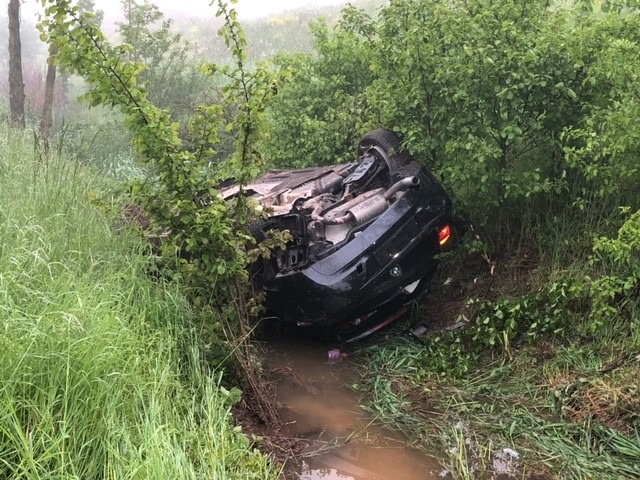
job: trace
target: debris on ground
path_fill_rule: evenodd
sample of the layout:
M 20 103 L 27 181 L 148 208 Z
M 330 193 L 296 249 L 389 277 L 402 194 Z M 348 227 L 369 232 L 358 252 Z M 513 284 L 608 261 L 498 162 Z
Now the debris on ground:
M 337 361 L 341 359 L 341 351 L 338 349 L 333 349 L 328 351 L 328 359 L 331 361 Z
M 412 328 L 411 333 L 414 337 L 420 338 L 424 336 L 427 332 L 428 331 L 428 327 L 423 323 L 419 323 Z

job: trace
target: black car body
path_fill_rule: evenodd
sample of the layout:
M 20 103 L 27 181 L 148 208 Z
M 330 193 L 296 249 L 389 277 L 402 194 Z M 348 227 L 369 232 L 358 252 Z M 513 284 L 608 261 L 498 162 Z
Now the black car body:
M 426 291 L 438 265 L 438 254 L 457 243 L 450 199 L 433 175 L 414 161 L 402 150 L 399 138 L 392 131 L 380 129 L 363 136 L 358 149 L 358 162 L 335 166 L 270 172 L 245 187 L 244 193 L 256 199 L 268 216 L 252 226 L 252 232 L 258 240 L 264 238 L 268 230 L 288 230 L 292 239 L 285 249 L 276 251 L 271 259 L 265 260 L 256 270 L 256 283 L 266 290 L 268 310 L 286 322 L 335 328 L 358 324 L 364 320 L 382 315 L 388 316 Z M 224 197 L 229 198 L 238 192 L 237 187 L 222 191 Z

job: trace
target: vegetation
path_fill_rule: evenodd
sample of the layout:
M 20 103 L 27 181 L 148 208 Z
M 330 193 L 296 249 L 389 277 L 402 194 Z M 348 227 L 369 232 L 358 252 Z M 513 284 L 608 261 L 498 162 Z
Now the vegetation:
M 173 22 L 165 17 L 158 7 L 151 3 L 140 4 L 128 0 L 124 0 L 122 4 L 125 20 L 118 24 L 118 33 L 123 43 L 129 46 L 126 59 L 145 65 L 145 70 L 139 73 L 138 83 L 144 85 L 153 104 L 161 108 L 169 110 L 174 118 L 180 118 L 190 114 L 204 96 L 204 92 L 212 89 L 208 87 L 205 76 L 200 74 L 198 64 L 190 53 L 193 47 L 178 34 L 172 32 Z
M 312 165 L 329 165 L 351 160 L 354 156 L 353 145 L 357 145 L 359 127 L 365 122 L 364 91 L 373 81 L 374 77 L 370 69 L 372 46 L 366 37 L 361 37 L 347 28 L 349 18 L 359 13 L 351 6 L 343 13 L 344 17 L 333 34 L 326 22 L 320 20 L 309 26 L 314 37 L 317 55 L 283 54 L 275 58 L 276 65 L 283 71 L 292 76 L 271 103 L 267 112 L 269 128 L 262 148 L 274 166 L 289 166 L 302 167 Z
M 437 173 L 453 193 L 462 212 L 473 220 L 474 228 L 493 251 L 532 235 L 542 242 L 551 220 L 576 212 L 600 216 L 603 211 L 616 210 L 618 205 L 637 207 L 637 199 L 630 189 L 638 173 L 620 157 L 624 169 L 621 188 L 604 192 L 615 183 L 608 176 L 611 154 L 627 157 L 627 153 L 604 151 L 605 136 L 593 128 L 622 127 L 601 117 L 623 108 L 618 100 L 633 68 L 624 55 L 614 55 L 621 36 L 632 43 L 636 15 L 548 7 L 548 2 L 444 2 L 398 1 L 381 10 L 379 21 L 354 8 L 347 9 L 332 36 L 324 29 L 315 29 L 317 55 L 293 57 L 286 66 L 298 73 L 279 94 L 269 112 L 271 136 L 265 147 L 276 163 L 331 162 L 345 158 L 348 146 L 365 131 L 383 124 L 402 132 L 412 154 Z M 334 125 L 343 133 L 340 141 L 326 132 Z M 601 167 L 585 165 L 601 154 Z M 624 43 L 625 56 L 635 45 Z M 582 203 L 582 209 L 574 209 L 576 201 Z M 611 80 L 613 70 L 621 75 Z M 539 218 L 523 218 L 523 213 Z M 586 138 L 599 138 L 587 144 Z
M 408 435 L 412 443 L 433 453 L 435 445 L 454 478 L 495 475 L 497 463 L 508 474 L 529 478 L 539 475 L 567 478 L 633 478 L 640 470 L 639 369 L 640 218 L 639 103 L 640 8 L 635 1 L 463 0 L 396 0 L 381 7 L 376 15 L 350 5 L 335 25 L 323 20 L 312 22 L 313 52 L 279 53 L 268 62 L 257 64 L 234 11 L 218 1 L 222 40 L 232 57 L 202 66 L 189 54 L 191 48 L 154 7 L 134 5 L 119 32 L 127 44 L 113 47 L 88 15 L 65 0 L 45 1 L 48 11 L 40 29 L 61 67 L 84 78 L 87 103 L 102 110 L 116 107 L 102 126 L 86 111 L 78 115 L 85 124 L 60 130 L 58 142 L 70 135 L 73 162 L 40 150 L 32 161 L 23 137 L 3 135 L 0 174 L 13 187 L 3 190 L 0 217 L 7 240 L 0 251 L 4 325 L 3 421 L 0 433 L 4 474 L 17 477 L 55 472 L 63 476 L 142 476 L 234 478 L 245 468 L 261 477 L 273 474 L 258 454 L 242 459 L 250 444 L 228 425 L 229 405 L 236 394 L 220 388 L 220 377 L 203 366 L 219 367 L 231 350 L 259 401 L 248 318 L 260 302 L 248 294 L 246 263 L 268 249 L 253 245 L 244 228 L 256 213 L 242 198 L 228 205 L 216 197 L 216 185 L 231 177 L 243 183 L 268 166 L 291 167 L 336 163 L 353 158 L 353 146 L 362 133 L 383 126 L 402 133 L 408 151 L 444 181 L 469 229 L 464 246 L 442 259 L 446 276 L 430 297 L 447 313 L 442 326 L 420 340 L 395 337 L 363 350 L 363 391 L 376 418 Z M 82 201 L 93 179 L 79 163 L 90 163 L 127 180 L 131 199 L 144 207 L 155 233 L 166 227 L 173 232 L 160 251 L 160 265 L 136 252 L 129 234 L 112 235 L 104 217 Z M 96 184 L 101 203 L 111 205 L 110 186 Z M 263 419 L 274 415 L 270 406 L 262 404 Z M 116 148 L 114 138 L 132 139 Z
M 126 229 L 114 232 L 113 223 L 86 200 L 96 191 L 107 192 L 112 186 L 67 157 L 41 152 L 28 137 L 2 126 L 0 130 L 0 231 L 3 239 L 0 251 L 0 322 L 2 326 L 0 357 L 0 477 L 10 478 L 275 478 L 276 474 L 243 434 L 231 424 L 230 408 L 240 393 L 220 386 L 220 374 L 206 364 L 200 353 L 199 327 L 204 321 L 190 305 L 180 281 L 149 277 L 152 264 L 141 240 Z
M 338 5 L 317 6 L 302 4 L 298 7 L 265 17 L 248 20 L 241 18 L 248 42 L 247 49 L 248 61 L 254 63 L 270 59 L 274 56 L 285 52 L 290 53 L 301 52 L 310 53 L 313 49 L 313 43 L 309 25 L 321 19 L 331 25 L 337 23 L 340 18 L 342 6 Z M 227 52 L 223 41 L 218 38 L 210 38 L 211 23 L 209 19 L 195 18 L 178 18 L 174 21 L 176 27 L 198 52 L 200 57 L 218 62 L 227 62 Z M 374 13 L 384 4 L 386 0 L 357 0 L 352 3 L 370 13 Z
M 184 126 L 192 136 L 186 148 L 167 112 L 148 101 L 146 84 L 137 80 L 145 65 L 121 59 L 130 47 L 110 47 L 92 16 L 67 1 L 49 2 L 40 28 L 57 64 L 67 72 L 82 74 L 91 87 L 84 97 L 93 105 L 117 107 L 123 115 L 145 175 L 128 186 L 133 200 L 144 207 L 151 220 L 150 229 L 170 228 L 172 233 L 161 245 L 162 263 L 125 232 L 114 234 L 104 217 L 89 206 L 88 198 L 94 198 L 117 218 L 131 209 L 109 193 L 113 186 L 99 183 L 96 194 L 88 190 L 95 180 L 76 161 L 66 162 L 62 156 L 64 137 L 60 137 L 56 156 L 49 145 L 41 151 L 36 137 L 34 154 L 26 155 L 25 136 L 4 131 L 2 175 L 13 185 L 2 192 L 3 237 L 9 238 L 2 247 L 4 314 L 2 400 L 4 416 L 0 427 L 3 478 L 36 478 L 53 475 L 63 478 L 273 478 L 277 473 L 238 428 L 230 425 L 230 408 L 239 398 L 240 390 L 221 387 L 221 373 L 244 368 L 245 383 L 253 392 L 265 421 L 274 421 L 273 407 L 259 396 L 259 379 L 252 366 L 252 351 L 248 342 L 247 320 L 251 308 L 246 291 L 248 253 L 243 226 L 254 213 L 241 199 L 233 205 L 220 201 L 213 190 L 220 178 L 246 179 L 255 169 L 253 146 L 262 101 L 271 90 L 271 77 L 261 69 L 250 72 L 243 68 L 245 39 L 234 12 L 221 3 L 218 14 L 225 18 L 222 33 L 237 63 L 220 69 L 228 80 L 221 88 L 221 104 L 202 105 Z M 233 135 L 235 152 L 224 164 L 213 162 L 218 131 L 223 130 Z M 223 118 L 224 104 L 236 112 L 231 118 Z M 218 68 L 211 63 L 204 70 L 212 76 Z

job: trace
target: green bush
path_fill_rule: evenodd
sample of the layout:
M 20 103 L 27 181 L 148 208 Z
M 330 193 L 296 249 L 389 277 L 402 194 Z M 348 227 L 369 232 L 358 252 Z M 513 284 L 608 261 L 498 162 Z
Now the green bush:
M 269 128 L 265 151 L 276 166 L 296 166 L 332 163 L 353 158 L 353 145 L 364 131 L 382 126 L 398 130 L 414 157 L 433 171 L 453 194 L 456 205 L 470 219 L 490 254 L 497 255 L 525 243 L 554 248 L 547 232 L 561 229 L 587 247 L 595 228 L 602 233 L 620 220 L 609 215 L 619 205 L 638 206 L 634 188 L 640 180 L 637 158 L 639 142 L 634 125 L 638 116 L 637 86 L 638 26 L 639 17 L 633 7 L 613 8 L 626 2 L 604 2 L 597 12 L 578 2 L 571 8 L 543 0 L 456 1 L 400 0 L 382 8 L 376 20 L 352 8 L 346 9 L 339 27 L 334 32 L 315 26 L 316 55 L 300 55 L 279 64 L 294 71 L 268 110 Z
M 317 165 L 330 165 L 353 160 L 355 156 L 355 145 L 360 136 L 365 116 L 366 100 L 362 94 L 373 78 L 370 68 L 372 48 L 362 33 L 361 22 L 367 22 L 367 15 L 350 6 L 343 14 L 343 21 L 331 30 L 325 22 L 319 21 L 310 26 L 317 54 L 279 55 L 275 60 L 277 66 L 290 75 L 269 106 L 267 113 L 268 131 L 263 143 L 263 149 L 271 167 L 301 167 Z M 373 28 L 373 23 L 365 24 Z
M 595 240 L 594 253 L 590 261 L 597 271 L 589 286 L 592 303 L 589 315 L 589 326 L 592 331 L 612 323 L 616 318 L 621 317 L 628 321 L 637 321 L 637 311 L 640 288 L 640 211 L 636 211 L 628 219 L 619 230 L 616 238 L 601 237 Z

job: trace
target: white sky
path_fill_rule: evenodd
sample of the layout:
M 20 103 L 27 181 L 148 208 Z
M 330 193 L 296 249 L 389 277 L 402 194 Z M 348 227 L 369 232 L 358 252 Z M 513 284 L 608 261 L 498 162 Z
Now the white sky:
M 302 7 L 336 5 L 346 5 L 349 0 L 239 0 L 236 5 L 231 7 L 237 9 L 239 16 L 239 20 L 248 20 Z M 203 17 L 209 16 L 214 17 L 217 6 L 217 1 L 213 0 L 214 6 L 210 6 L 212 0 L 149 0 L 159 7 L 162 12 L 171 17 L 179 15 L 186 17 L 192 16 Z M 118 16 L 121 11 L 121 0 L 96 0 L 96 7 L 105 11 L 106 21 Z M 23 4 L 23 15 L 32 15 L 38 8 L 39 0 L 26 0 Z
M 237 9 L 240 20 L 245 19 L 251 19 L 283 11 L 309 6 L 320 6 L 344 4 L 349 2 L 346 0 L 239 0 L 237 4 L 232 7 Z M 215 14 L 217 6 L 217 1 L 214 6 L 209 6 L 212 0 L 156 0 L 152 2 L 159 6 L 162 11 L 171 14 L 175 13 L 185 15 L 191 13 L 198 16 Z M 114 0 L 97 0 L 97 4 L 112 4 Z

